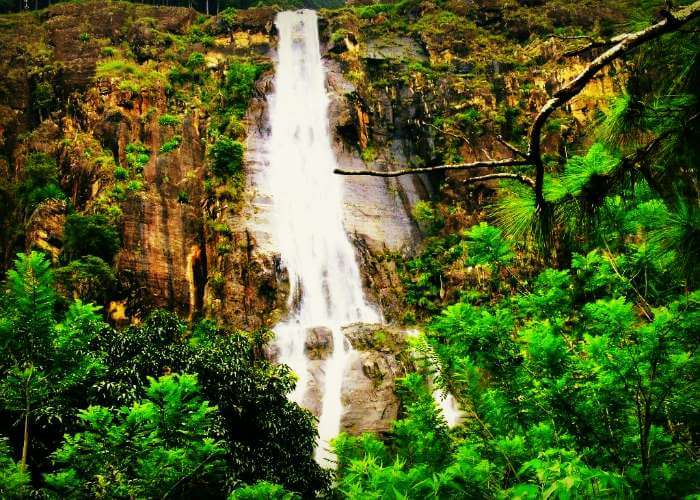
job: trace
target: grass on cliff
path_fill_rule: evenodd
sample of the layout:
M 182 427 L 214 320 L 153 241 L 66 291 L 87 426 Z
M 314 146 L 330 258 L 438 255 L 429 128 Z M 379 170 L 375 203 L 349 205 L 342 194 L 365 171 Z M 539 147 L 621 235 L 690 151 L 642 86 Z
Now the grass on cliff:
M 119 88 L 122 90 L 128 90 L 137 93 L 145 89 L 151 89 L 161 87 L 169 87 L 168 79 L 159 71 L 154 61 L 149 61 L 143 65 L 125 59 L 117 58 L 113 58 L 98 63 L 96 69 L 96 77 L 99 79 L 110 79 L 114 78 L 120 80 Z

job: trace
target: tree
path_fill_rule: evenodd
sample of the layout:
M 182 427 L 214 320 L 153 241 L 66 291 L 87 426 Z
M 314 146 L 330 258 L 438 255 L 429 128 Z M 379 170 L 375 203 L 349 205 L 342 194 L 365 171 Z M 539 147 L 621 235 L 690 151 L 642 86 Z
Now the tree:
M 217 176 L 224 180 L 240 171 L 242 164 L 244 152 L 244 148 L 243 144 L 227 137 L 220 137 L 211 148 L 209 155 L 212 161 L 212 172 Z
M 68 217 L 64 226 L 64 252 L 70 260 L 90 255 L 98 257 L 107 262 L 112 261 L 121 244 L 121 240 L 117 230 L 103 214 L 89 215 L 73 214 Z
M 71 304 L 62 322 L 56 322 L 54 312 L 56 294 L 52 287 L 53 278 L 50 269 L 50 262 L 39 252 L 29 254 L 18 254 L 14 268 L 8 272 L 6 291 L 0 314 L 0 337 L 3 347 L 0 353 L 0 399 L 3 411 L 20 416 L 22 423 L 22 448 L 20 466 L 24 470 L 27 465 L 30 446 L 30 423 L 36 420 L 58 418 L 70 414 L 73 407 L 72 392 L 78 387 L 86 387 L 92 378 L 101 368 L 99 356 L 89 351 L 89 345 L 103 324 L 97 313 L 98 307 L 77 301 Z
M 63 497 L 78 498 L 93 497 L 126 498 L 144 497 L 149 498 L 181 497 L 194 494 L 198 496 L 213 495 L 222 490 L 225 473 L 225 444 L 216 437 L 216 408 L 201 399 L 196 375 L 173 374 L 154 379 L 150 377 L 145 399 L 132 405 L 115 410 L 100 406 L 91 406 L 78 414 L 84 430 L 76 434 L 66 436 L 63 445 L 52 455 L 61 469 L 45 476 L 47 485 Z
M 329 475 L 312 459 L 317 435 L 313 416 L 285 397 L 293 388 L 294 382 L 288 367 L 273 364 L 257 355 L 259 347 L 247 334 L 219 329 L 209 321 L 200 322 L 189 337 L 183 323 L 172 314 L 164 311 L 155 311 L 141 324 L 121 331 L 105 330 L 97 344 L 106 356 L 107 373 L 95 387 L 96 401 L 105 406 L 125 405 L 143 398 L 143 387 L 149 377 L 156 377 L 171 371 L 197 374 L 204 396 L 216 406 L 221 419 L 218 425 L 227 444 L 226 463 L 230 479 L 249 483 L 264 480 L 280 484 L 289 490 L 309 496 L 327 487 Z

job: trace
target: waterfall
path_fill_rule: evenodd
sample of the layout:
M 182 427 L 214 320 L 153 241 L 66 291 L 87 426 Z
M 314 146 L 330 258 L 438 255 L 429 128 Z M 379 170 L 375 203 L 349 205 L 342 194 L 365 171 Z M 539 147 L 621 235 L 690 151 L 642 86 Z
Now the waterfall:
M 343 226 L 343 179 L 332 172 L 336 165 L 328 127 L 328 98 L 325 86 L 325 75 L 320 53 L 316 12 L 309 10 L 277 13 L 276 21 L 279 37 L 276 65 L 274 92 L 269 98 L 270 135 L 266 147 L 268 157 L 264 177 L 264 187 L 271 202 L 270 217 L 272 239 L 288 272 L 290 283 L 290 318 L 274 327 L 280 354 L 279 362 L 288 364 L 300 378 L 291 399 L 302 404 L 309 380 L 308 362 L 304 350 L 308 328 L 322 326 L 332 330 L 333 350 L 325 362 L 319 429 L 320 441 L 315 455 L 322 465 L 329 456 L 328 441 L 339 433 L 342 413 L 342 382 L 351 347 L 342 334 L 341 327 L 356 322 L 379 322 L 381 316 L 365 301 L 360 274 L 353 247 Z

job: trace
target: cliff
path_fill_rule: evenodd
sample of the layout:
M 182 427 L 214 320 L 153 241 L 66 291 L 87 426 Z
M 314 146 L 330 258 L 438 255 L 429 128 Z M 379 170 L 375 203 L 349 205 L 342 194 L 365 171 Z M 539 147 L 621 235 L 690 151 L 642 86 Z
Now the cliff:
M 138 322 L 148 310 L 162 306 L 186 318 L 209 317 L 227 325 L 253 330 L 272 326 L 285 315 L 290 298 L 288 278 L 268 234 L 266 201 L 258 189 L 269 128 L 266 97 L 274 90 L 271 60 L 275 50 L 274 8 L 256 8 L 214 19 L 186 9 L 97 1 L 60 4 L 38 12 L 0 16 L 0 135 L 1 269 L 6 269 L 16 251 L 38 248 L 52 255 L 64 294 L 102 302 L 115 324 Z M 391 4 L 354 5 L 321 12 L 321 29 L 330 101 L 330 128 L 339 165 L 345 168 L 424 166 L 508 155 L 497 136 L 519 144 L 532 116 L 554 90 L 583 67 L 595 52 L 564 56 L 578 32 L 604 36 L 620 19 L 620 11 L 591 0 L 572 5 L 566 2 L 408 1 Z M 496 181 L 466 186 L 460 181 L 474 172 L 434 176 L 408 176 L 395 179 L 357 178 L 345 180 L 345 224 L 360 256 L 364 288 L 389 321 L 411 322 L 427 305 L 450 303 L 467 284 L 483 280 L 459 258 L 440 276 L 421 273 L 410 258 L 429 252 L 436 235 L 416 212 L 421 200 L 432 200 L 433 217 L 441 218 L 441 234 L 456 234 L 483 218 L 483 207 L 491 201 Z M 385 431 L 399 410 L 393 391 L 393 378 L 405 372 L 400 349 L 377 350 L 363 342 L 351 369 L 344 429 Z M 582 132 L 619 86 L 624 66 L 611 68 L 571 102 L 570 109 L 551 120 L 544 142 L 547 151 L 569 151 L 587 142 Z M 354 344 L 378 331 L 360 326 L 351 331 Z

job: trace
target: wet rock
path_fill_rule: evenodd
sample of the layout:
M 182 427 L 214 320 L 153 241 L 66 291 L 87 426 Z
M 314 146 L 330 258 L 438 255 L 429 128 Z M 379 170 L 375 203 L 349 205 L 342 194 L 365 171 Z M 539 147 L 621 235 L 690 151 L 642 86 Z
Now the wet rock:
M 307 337 L 305 343 L 305 353 L 308 359 L 313 360 L 325 360 L 332 353 L 334 348 L 332 331 L 328 328 L 324 327 L 315 327 L 307 330 Z
M 341 430 L 356 435 L 366 432 L 382 433 L 390 430 L 393 421 L 397 418 L 400 404 L 399 400 L 395 393 L 395 380 L 405 375 L 410 367 L 410 361 L 405 351 L 406 347 L 405 334 L 402 330 L 384 325 L 355 324 L 343 328 L 343 333 L 353 348 L 343 382 L 343 392 L 342 399 L 344 407 L 344 413 L 341 420 Z
M 131 286 L 141 292 L 132 305 L 137 315 L 151 307 L 167 307 L 189 318 L 201 308 L 205 263 L 203 259 L 201 218 L 194 207 L 161 196 L 155 193 L 133 195 L 123 206 L 123 249 L 118 256 L 118 271 L 128 271 L 132 282 Z

